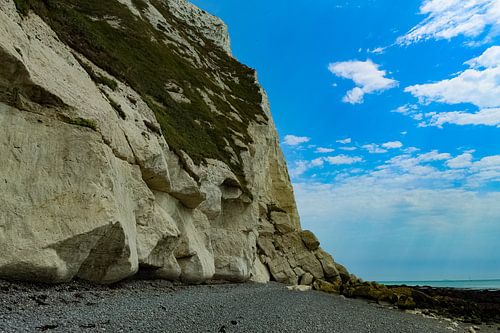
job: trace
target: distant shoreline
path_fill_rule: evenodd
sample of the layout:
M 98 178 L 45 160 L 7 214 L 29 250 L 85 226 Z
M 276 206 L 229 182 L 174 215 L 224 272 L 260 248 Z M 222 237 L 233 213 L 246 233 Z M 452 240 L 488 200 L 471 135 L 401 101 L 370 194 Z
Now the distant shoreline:
M 427 286 L 437 288 L 450 288 L 472 290 L 500 290 L 500 279 L 486 279 L 484 280 L 430 280 L 414 281 L 410 280 L 404 281 L 377 281 L 379 283 L 390 286 L 403 285 L 415 287 L 423 287 Z

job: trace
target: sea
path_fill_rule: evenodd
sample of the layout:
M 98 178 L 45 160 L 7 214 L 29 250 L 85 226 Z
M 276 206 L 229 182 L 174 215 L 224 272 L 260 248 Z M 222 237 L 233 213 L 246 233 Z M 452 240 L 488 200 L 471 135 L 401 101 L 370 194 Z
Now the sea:
M 500 279 L 495 280 L 451 280 L 429 281 L 378 281 L 381 283 L 387 285 L 396 285 L 419 286 L 427 286 L 441 288 L 454 288 L 463 289 L 486 290 L 500 290 Z

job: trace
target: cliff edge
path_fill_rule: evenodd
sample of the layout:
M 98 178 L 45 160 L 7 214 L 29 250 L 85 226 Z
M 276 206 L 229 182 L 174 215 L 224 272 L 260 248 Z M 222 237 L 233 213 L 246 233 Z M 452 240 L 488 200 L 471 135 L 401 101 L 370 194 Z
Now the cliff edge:
M 58 283 L 78 278 L 96 283 L 112 283 L 139 273 L 147 277 L 199 283 L 214 279 L 267 282 L 273 280 L 289 284 L 314 285 L 317 289 L 337 290 L 356 278 L 319 247 L 319 242 L 310 231 L 302 231 L 291 184 L 265 93 L 258 84 L 255 71 L 240 63 L 231 56 L 227 28 L 221 20 L 183 0 L 87 0 L 0 0 L 0 203 L 0 278 Z

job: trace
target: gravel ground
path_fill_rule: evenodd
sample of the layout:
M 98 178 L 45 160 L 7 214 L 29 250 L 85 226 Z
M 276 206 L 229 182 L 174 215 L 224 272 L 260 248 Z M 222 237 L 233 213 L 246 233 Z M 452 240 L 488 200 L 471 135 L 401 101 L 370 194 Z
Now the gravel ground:
M 57 286 L 18 284 L 0 281 L 0 332 L 93 332 L 97 331 L 120 332 L 267 332 L 399 332 L 452 332 L 468 332 L 468 328 L 448 321 L 423 317 L 359 300 L 353 300 L 317 292 L 292 292 L 280 284 L 272 283 L 266 285 L 250 284 L 225 284 L 194 286 L 175 285 L 166 281 L 141 281 L 137 280 L 110 286 L 92 286 L 76 282 Z

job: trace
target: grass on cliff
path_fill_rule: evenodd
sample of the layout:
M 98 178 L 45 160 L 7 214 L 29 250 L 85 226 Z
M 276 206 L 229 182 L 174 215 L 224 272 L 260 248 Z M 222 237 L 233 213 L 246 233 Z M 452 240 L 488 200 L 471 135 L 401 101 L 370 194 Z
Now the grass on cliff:
M 80 64 L 85 70 L 94 82 L 98 84 L 102 84 L 107 86 L 113 90 L 115 92 L 118 87 L 118 83 L 114 80 L 99 74 L 94 71 L 91 66 L 86 63 L 82 61 L 79 61 Z
M 155 113 L 163 134 L 171 148 L 182 158 L 181 150 L 185 151 L 198 165 L 208 158 L 221 160 L 229 165 L 247 191 L 240 153 L 244 148 L 239 147 L 233 137 L 234 133 L 245 145 L 253 142 L 248 132 L 249 123 L 267 119 L 260 106 L 261 96 L 254 78 L 254 71 L 238 62 L 210 41 L 196 34 L 204 43 L 193 42 L 191 27 L 175 18 L 164 3 L 158 0 L 150 1 L 184 39 L 190 40 L 200 57 L 211 64 L 196 68 L 184 54 L 185 46 L 166 42 L 165 34 L 151 25 L 144 17 L 138 18 L 124 5 L 115 0 L 89 0 L 85 1 L 71 0 L 15 0 L 19 11 L 25 15 L 30 8 L 44 19 L 58 35 L 61 40 L 118 79 L 127 83 L 139 93 Z M 181 87 L 191 103 L 178 103 L 169 95 L 166 85 L 171 82 Z M 214 93 L 210 98 L 219 112 L 214 114 L 197 89 L 209 90 Z M 143 0 L 133 0 L 134 5 L 143 11 L 147 5 Z M 114 84 L 94 75 L 93 79 L 113 88 Z M 114 27 L 107 22 L 110 18 L 119 22 L 120 28 Z M 231 105 L 236 109 L 241 122 L 229 116 L 234 112 Z M 220 79 L 228 89 L 218 86 L 216 78 Z M 237 78 L 237 82 L 231 79 L 230 75 Z M 231 150 L 237 153 L 234 159 Z

